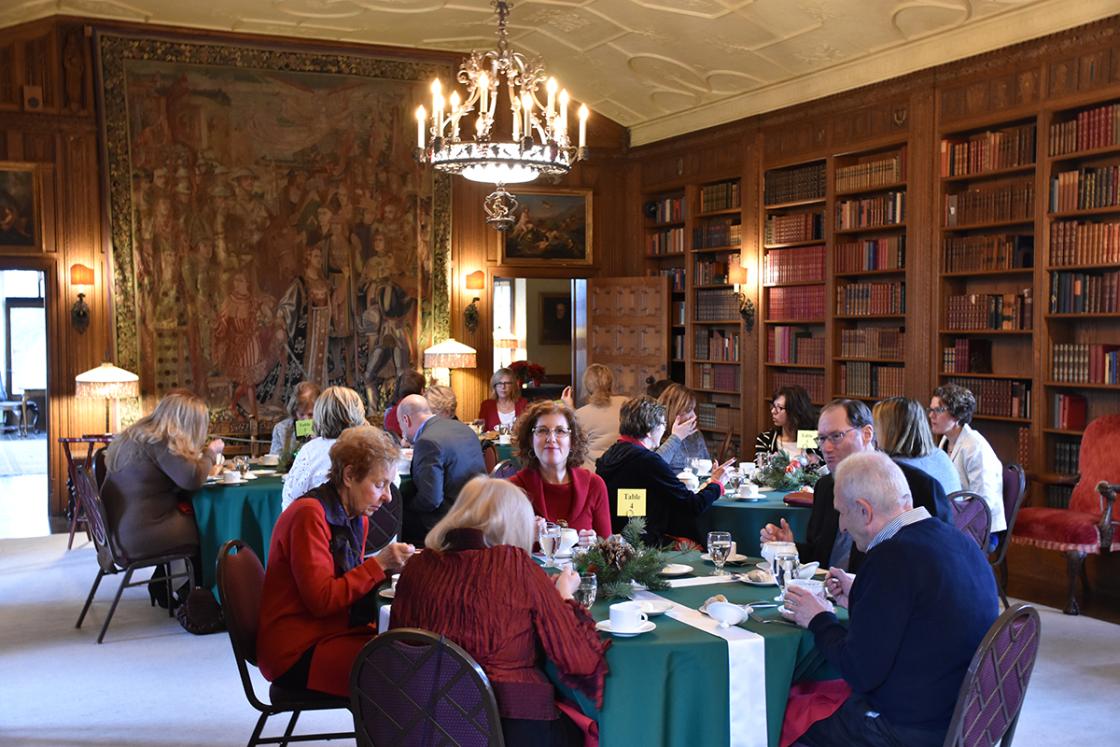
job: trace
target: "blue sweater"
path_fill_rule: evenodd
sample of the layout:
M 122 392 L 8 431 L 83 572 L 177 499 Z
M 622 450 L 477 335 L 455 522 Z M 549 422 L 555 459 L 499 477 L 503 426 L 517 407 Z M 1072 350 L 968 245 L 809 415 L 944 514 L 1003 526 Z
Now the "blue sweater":
M 850 592 L 850 620 L 846 629 L 831 612 L 818 614 L 809 624 L 817 646 L 829 662 L 838 668 L 855 693 L 861 694 L 892 725 L 947 731 L 963 678 L 977 647 L 998 615 L 998 597 L 991 567 L 973 539 L 946 522 L 926 519 L 901 529 L 897 535 L 868 552 Z

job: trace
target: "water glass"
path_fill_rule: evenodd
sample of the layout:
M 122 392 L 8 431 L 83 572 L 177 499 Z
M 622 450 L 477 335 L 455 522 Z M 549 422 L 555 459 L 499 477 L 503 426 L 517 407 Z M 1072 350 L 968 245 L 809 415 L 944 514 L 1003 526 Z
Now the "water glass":
M 593 573 L 580 573 L 580 582 L 574 594 L 575 599 L 580 605 L 586 609 L 590 609 L 596 600 L 597 596 L 597 576 Z
M 581 529 L 578 533 L 577 549 L 579 553 L 584 553 L 589 551 L 595 544 L 597 540 L 597 536 L 594 530 L 590 529 Z
M 241 479 L 244 479 L 249 470 L 250 465 L 247 459 L 243 457 L 238 457 L 234 463 L 236 469 L 240 475 Z
M 723 567 L 731 553 L 732 543 L 732 538 L 730 532 L 718 531 L 708 532 L 707 541 L 707 546 L 709 554 L 716 568 L 712 575 L 722 576 L 727 574 Z
M 774 578 L 780 590 L 780 594 L 774 599 L 777 601 L 784 601 L 784 597 L 785 591 L 790 581 L 798 578 L 799 559 L 796 553 L 781 552 L 776 555 L 773 562 L 774 568 Z
M 561 528 L 557 523 L 547 522 L 541 532 L 539 541 L 542 551 L 546 557 L 546 562 L 545 567 L 550 568 L 555 567 L 555 553 L 559 546 L 561 537 Z

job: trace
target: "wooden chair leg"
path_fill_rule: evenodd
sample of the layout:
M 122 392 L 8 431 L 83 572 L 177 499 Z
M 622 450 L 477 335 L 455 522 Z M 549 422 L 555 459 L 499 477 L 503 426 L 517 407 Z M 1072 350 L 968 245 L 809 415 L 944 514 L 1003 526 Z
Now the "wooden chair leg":
M 1076 551 L 1068 551 L 1067 558 L 1068 596 L 1067 605 L 1063 612 L 1068 615 L 1080 615 L 1080 610 L 1076 597 L 1077 585 L 1079 577 L 1083 573 L 1085 553 Z

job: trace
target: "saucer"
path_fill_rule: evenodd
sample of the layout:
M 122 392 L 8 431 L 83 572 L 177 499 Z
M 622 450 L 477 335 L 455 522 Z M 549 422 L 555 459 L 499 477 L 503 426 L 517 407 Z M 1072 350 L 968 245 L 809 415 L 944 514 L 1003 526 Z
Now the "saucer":
M 218 485 L 239 485 L 247 483 L 250 480 L 242 478 L 235 481 L 228 481 L 220 479 L 215 479 L 213 482 Z
M 661 569 L 657 574 L 664 577 L 677 577 L 687 575 L 692 573 L 693 569 L 691 566 L 683 564 L 668 564 Z
M 379 594 L 380 597 L 391 600 L 395 598 L 395 589 L 388 588 L 380 590 Z
M 763 571 L 766 575 L 766 581 L 757 581 L 750 579 L 747 573 L 739 574 L 738 579 L 741 582 L 748 585 L 757 586 L 775 586 L 776 582 L 771 574 L 767 571 Z
M 735 554 L 729 555 L 725 562 L 731 564 L 743 563 L 749 558 L 745 555 L 736 553 Z M 712 559 L 709 553 L 705 553 L 700 556 L 702 560 L 712 562 Z
M 759 493 L 745 496 L 739 493 L 735 493 L 728 496 L 730 500 L 746 502 L 759 502 L 765 500 L 766 496 Z
M 670 610 L 674 606 L 672 602 L 655 600 L 640 601 L 642 611 L 648 616 L 652 617 L 661 615 Z
M 624 632 L 611 630 L 610 619 L 596 623 L 596 629 L 602 632 L 605 632 L 617 637 L 633 637 L 643 633 L 652 631 L 656 628 L 656 624 L 650 621 L 646 621 L 636 629 Z
M 256 477 L 269 476 L 274 475 L 278 473 L 278 469 L 257 469 L 249 473 Z

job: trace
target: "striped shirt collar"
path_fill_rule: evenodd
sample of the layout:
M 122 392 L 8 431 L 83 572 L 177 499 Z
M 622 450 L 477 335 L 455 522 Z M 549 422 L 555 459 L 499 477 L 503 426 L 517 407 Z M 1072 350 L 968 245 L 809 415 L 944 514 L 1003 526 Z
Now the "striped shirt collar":
M 866 552 L 869 552 L 878 545 L 891 539 L 903 528 L 923 520 L 931 518 L 931 516 L 925 507 L 918 507 L 902 513 L 886 524 L 868 545 Z

